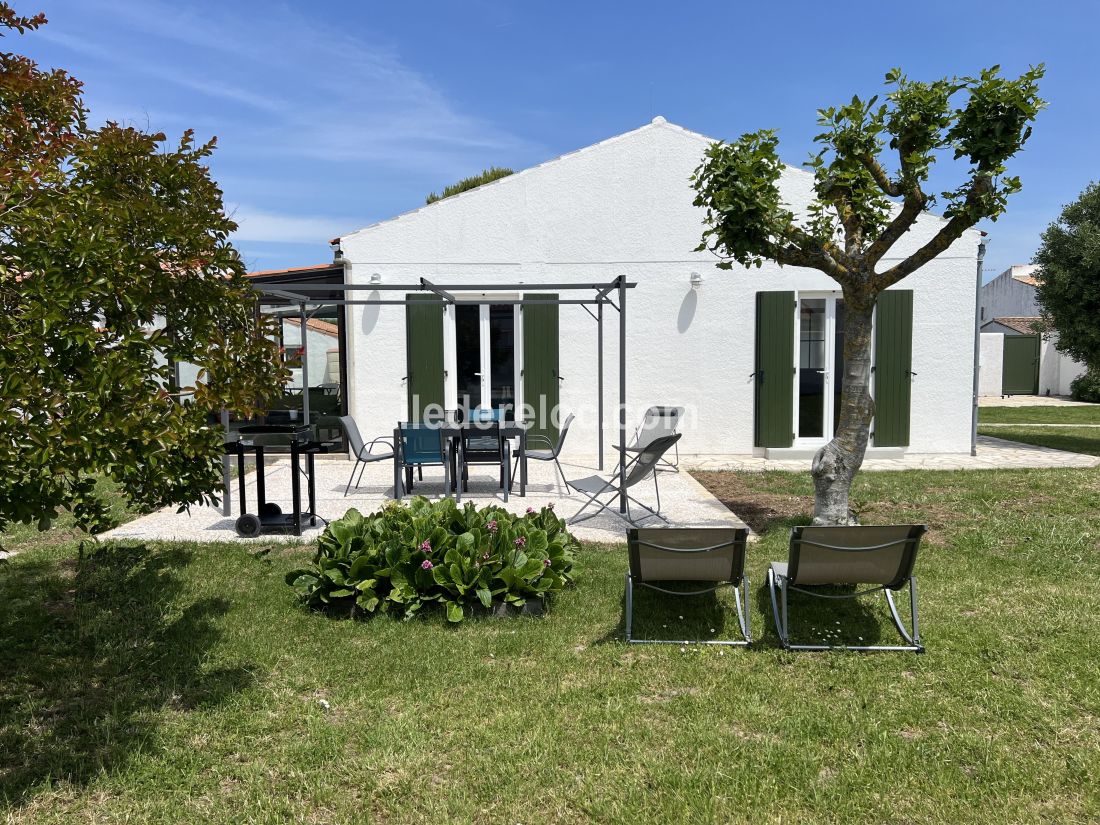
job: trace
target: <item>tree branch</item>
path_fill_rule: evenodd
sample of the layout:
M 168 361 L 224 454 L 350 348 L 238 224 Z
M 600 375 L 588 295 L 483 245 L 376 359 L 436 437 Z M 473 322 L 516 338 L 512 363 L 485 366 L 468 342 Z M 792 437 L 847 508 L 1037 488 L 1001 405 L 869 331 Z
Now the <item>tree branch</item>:
M 782 265 L 792 265 L 818 269 L 843 285 L 850 281 L 850 262 L 840 250 L 830 248 L 795 227 L 793 233 L 798 243 L 775 248 L 775 260 Z M 838 257 L 845 260 L 838 262 Z
M 873 243 L 869 246 L 864 255 L 865 260 L 873 267 L 905 233 L 910 228 L 926 205 L 927 198 L 916 183 L 913 188 L 906 196 L 901 209 Z
M 891 181 L 886 171 L 870 153 L 859 156 L 859 160 L 870 173 L 882 191 L 887 195 L 891 197 L 900 197 L 903 193 L 898 185 Z
M 972 212 L 981 199 L 993 190 L 993 179 L 988 173 L 979 173 L 972 181 L 963 204 L 934 237 L 910 256 L 884 272 L 874 274 L 872 278 L 872 286 L 879 291 L 887 288 L 926 264 L 946 249 L 976 222 Z

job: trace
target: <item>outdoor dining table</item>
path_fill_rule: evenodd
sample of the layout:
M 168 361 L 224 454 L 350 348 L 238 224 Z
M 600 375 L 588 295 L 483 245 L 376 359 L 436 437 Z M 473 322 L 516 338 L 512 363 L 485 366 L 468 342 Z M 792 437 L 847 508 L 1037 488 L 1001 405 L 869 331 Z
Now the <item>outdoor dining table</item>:
M 527 461 L 526 454 L 527 428 L 525 424 L 512 421 L 500 423 L 500 432 L 505 441 L 504 462 L 510 465 L 510 450 L 508 441 L 515 438 L 518 443 L 517 458 L 519 462 L 519 496 L 525 496 L 527 477 Z M 447 457 L 450 465 L 451 491 L 457 491 L 460 480 L 457 476 L 457 461 L 458 443 L 463 432 L 472 429 L 478 429 L 476 423 L 471 422 L 463 423 L 447 422 L 439 425 L 442 436 L 447 442 Z M 400 443 L 401 435 L 399 427 L 394 429 L 393 434 L 395 448 L 393 460 L 394 464 L 394 498 L 399 501 L 402 497 L 401 475 L 404 469 L 401 457 Z M 504 469 L 507 478 L 511 468 L 507 465 Z

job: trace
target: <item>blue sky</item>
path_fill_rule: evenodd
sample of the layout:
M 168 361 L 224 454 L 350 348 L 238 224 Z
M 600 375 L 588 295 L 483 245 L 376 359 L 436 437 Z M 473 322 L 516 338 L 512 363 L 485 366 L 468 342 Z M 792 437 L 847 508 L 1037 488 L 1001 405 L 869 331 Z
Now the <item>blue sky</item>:
M 94 120 L 117 120 L 177 135 L 187 127 L 220 140 L 212 168 L 241 227 L 236 240 L 250 268 L 263 269 L 328 261 L 328 239 L 422 204 L 425 194 L 490 165 L 525 167 L 642 125 L 658 114 L 682 126 L 728 141 L 757 128 L 778 128 L 784 161 L 800 165 L 811 150 L 816 108 L 881 90 L 884 71 L 897 65 L 917 79 L 971 73 L 997 62 L 1012 74 L 1042 60 L 1049 70 L 1041 92 L 1050 102 L 1024 152 L 1011 166 L 1025 186 L 1000 221 L 984 227 L 991 235 L 986 276 L 1031 258 L 1042 230 L 1098 173 L 1100 121 L 1096 42 L 1100 3 L 670 2 L 553 2 L 486 0 L 395 2 L 198 2 L 149 0 L 15 0 L 19 12 L 44 11 L 52 22 L 40 32 L 2 44 L 75 74 L 84 84 Z M 943 163 L 937 173 L 941 189 L 954 186 Z

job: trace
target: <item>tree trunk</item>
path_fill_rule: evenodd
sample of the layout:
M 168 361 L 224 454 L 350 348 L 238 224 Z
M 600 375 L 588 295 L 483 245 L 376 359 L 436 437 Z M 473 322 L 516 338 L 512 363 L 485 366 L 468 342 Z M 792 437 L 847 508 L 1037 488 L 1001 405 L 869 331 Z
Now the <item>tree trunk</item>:
M 816 453 L 812 465 L 815 493 L 814 524 L 853 524 L 857 521 L 848 504 L 852 480 L 862 464 L 869 439 L 869 426 L 874 414 L 874 402 L 870 393 L 873 297 L 850 296 L 845 289 L 844 338 L 844 369 L 839 420 L 834 438 Z

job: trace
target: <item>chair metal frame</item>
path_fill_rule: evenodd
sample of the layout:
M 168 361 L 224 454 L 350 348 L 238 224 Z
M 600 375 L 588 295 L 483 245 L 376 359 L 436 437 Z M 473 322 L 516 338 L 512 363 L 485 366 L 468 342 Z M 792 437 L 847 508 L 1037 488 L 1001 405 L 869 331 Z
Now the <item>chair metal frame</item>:
M 898 525 L 898 529 L 909 528 L 906 536 L 893 541 L 867 546 L 847 546 L 827 544 L 803 538 L 803 526 L 792 528 L 789 549 L 788 576 L 778 575 L 770 565 L 767 578 L 774 620 L 781 644 L 787 650 L 821 651 L 839 649 L 863 652 L 875 651 L 924 652 L 925 648 L 920 639 L 916 579 L 912 572 L 921 538 L 927 529 L 925 525 Z M 895 627 L 905 643 L 900 645 L 819 645 L 795 644 L 790 641 L 788 594 L 792 590 L 814 597 L 836 600 L 856 598 L 883 591 Z M 791 582 L 797 581 L 799 554 L 802 545 L 819 547 L 831 551 L 859 553 L 879 551 L 892 547 L 904 546 L 897 573 L 890 582 L 850 594 L 826 594 L 800 587 Z M 893 592 L 902 589 L 908 583 L 911 617 L 911 630 L 905 626 L 893 597 Z M 859 526 L 839 527 L 825 529 L 858 530 Z M 839 581 L 834 584 L 860 584 L 852 581 Z
M 625 638 L 629 644 L 689 644 L 748 647 L 752 642 L 749 596 L 751 587 L 749 578 L 744 571 L 748 528 L 686 528 L 686 530 L 704 533 L 734 531 L 733 539 L 697 548 L 677 548 L 646 540 L 639 535 L 639 528 L 628 530 L 628 544 L 630 556 L 630 568 L 626 573 L 625 608 Z M 678 596 L 696 596 L 714 592 L 724 587 L 732 587 L 739 625 L 743 639 L 737 640 L 637 639 L 633 637 L 633 590 L 635 585 L 663 593 Z M 672 554 L 692 556 L 730 547 L 734 549 L 729 580 L 718 581 L 713 587 L 690 591 L 671 590 L 641 579 L 641 562 L 639 550 L 641 545 Z M 664 531 L 660 528 L 647 528 L 646 533 Z
M 571 425 L 576 417 L 571 412 L 566 418 L 561 427 L 556 444 L 546 435 L 536 433 L 527 435 L 528 446 L 534 440 L 540 442 L 545 442 L 550 452 L 549 456 L 533 453 L 528 450 L 525 454 L 525 458 L 540 461 L 553 461 L 565 487 L 566 495 L 570 494 L 571 489 L 560 462 L 559 457 Z M 513 481 L 519 465 L 518 460 L 511 470 L 511 476 Z
M 656 467 L 665 453 L 681 438 L 680 434 L 658 438 L 645 447 L 626 465 L 623 489 L 627 491 L 652 474 L 657 501 L 657 510 L 650 508 L 628 493 L 626 495 L 626 513 L 613 511 L 633 527 L 639 527 L 642 520 L 655 517 L 668 524 L 668 520 L 661 512 L 658 476 Z M 575 524 L 596 517 L 605 510 L 610 510 L 621 490 L 616 482 L 620 475 L 617 467 L 611 479 L 605 481 L 598 476 L 567 482 L 568 487 L 577 491 L 587 499 L 578 511 L 568 520 L 568 524 Z M 589 479 L 603 481 L 602 486 L 592 492 L 577 485 Z M 635 520 L 630 509 L 631 501 L 651 514 Z M 598 499 L 606 492 L 613 492 L 616 496 L 603 503 Z M 582 513 L 592 505 L 598 505 L 597 510 L 582 517 Z
M 355 457 L 355 461 L 343 496 L 347 497 L 353 483 L 358 490 L 361 478 L 367 464 L 385 460 L 392 460 L 395 452 L 395 447 L 390 437 L 379 437 L 372 440 L 369 444 L 365 443 L 352 416 L 340 416 L 340 422 L 348 438 L 349 446 Z M 373 452 L 374 446 L 379 443 L 385 444 L 390 447 L 390 452 L 377 454 Z M 355 479 L 356 469 L 359 473 L 359 478 Z M 355 446 L 357 441 L 359 446 Z

